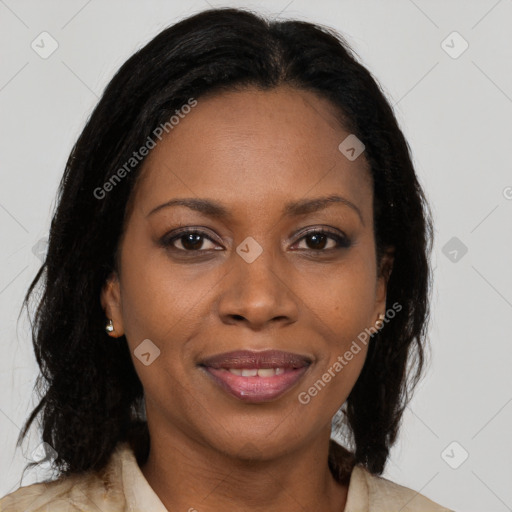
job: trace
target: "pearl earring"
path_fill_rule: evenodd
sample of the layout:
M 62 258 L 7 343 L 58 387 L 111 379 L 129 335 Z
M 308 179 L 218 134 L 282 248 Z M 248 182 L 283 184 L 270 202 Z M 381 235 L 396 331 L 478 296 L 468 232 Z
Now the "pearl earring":
M 113 319 L 109 319 L 109 321 L 106 326 L 105 329 L 107 333 L 112 333 L 114 330 L 114 326 L 112 320 Z

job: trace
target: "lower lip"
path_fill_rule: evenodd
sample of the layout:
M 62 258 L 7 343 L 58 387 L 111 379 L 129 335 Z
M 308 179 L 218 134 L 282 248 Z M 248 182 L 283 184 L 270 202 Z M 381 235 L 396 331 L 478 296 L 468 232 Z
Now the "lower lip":
M 245 377 L 236 375 L 225 369 L 205 368 L 215 381 L 223 389 L 233 396 L 243 401 L 250 402 L 264 402 L 274 400 L 292 388 L 307 371 L 308 366 L 296 369 L 286 369 L 285 373 L 268 377 L 262 377 L 258 376 L 250 377 Z

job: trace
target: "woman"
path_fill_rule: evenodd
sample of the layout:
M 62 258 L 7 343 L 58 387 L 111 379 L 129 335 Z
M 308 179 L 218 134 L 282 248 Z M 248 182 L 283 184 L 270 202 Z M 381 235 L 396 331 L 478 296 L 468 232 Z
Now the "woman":
M 410 159 L 409 150 L 390 107 L 370 73 L 356 61 L 344 39 L 328 29 L 299 21 L 269 22 L 247 11 L 217 8 L 197 14 L 163 31 L 122 66 L 107 88 L 72 151 L 59 189 L 59 203 L 51 225 L 47 258 L 27 293 L 27 303 L 40 280 L 43 286 L 32 335 L 45 391 L 17 440 L 20 444 L 34 418 L 41 415 L 43 446 L 59 479 L 23 487 L 0 500 L 0 510 L 203 511 L 233 510 L 298 511 L 447 511 L 426 497 L 380 477 L 397 434 L 402 414 L 422 370 L 431 277 L 428 259 L 432 241 L 432 227 L 427 205 Z M 346 447 L 331 439 L 332 428 L 346 438 Z M 413 374 L 405 371 L 414 359 Z

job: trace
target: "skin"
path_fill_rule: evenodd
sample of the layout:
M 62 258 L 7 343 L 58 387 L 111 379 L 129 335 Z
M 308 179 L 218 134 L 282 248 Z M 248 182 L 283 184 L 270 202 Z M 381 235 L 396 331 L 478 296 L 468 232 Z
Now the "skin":
M 151 447 L 147 463 L 140 467 L 145 477 L 168 510 L 218 511 L 223 510 L 285 511 L 343 511 L 348 488 L 336 482 L 328 469 L 327 460 L 332 417 L 345 401 L 360 374 L 367 351 L 365 347 L 305 406 L 298 401 L 298 393 L 308 390 L 347 349 L 364 329 L 375 325 L 379 314 L 385 312 L 387 279 L 377 271 L 373 230 L 373 193 L 371 177 L 364 155 L 351 162 L 337 148 L 349 134 L 334 117 L 332 104 L 312 93 L 282 86 L 266 92 L 252 88 L 200 98 L 196 107 L 149 153 L 134 193 L 133 204 L 120 244 L 120 268 L 105 284 L 100 298 L 107 317 L 113 320 L 115 336 L 126 335 L 135 367 L 144 388 Z M 277 349 L 307 355 L 314 361 L 298 384 L 276 400 L 257 404 L 243 402 L 223 392 L 197 365 L 202 358 L 237 349 Z M 344 197 L 358 208 L 361 216 L 352 207 L 334 202 L 318 211 L 297 216 L 282 216 L 284 203 L 335 194 Z M 230 212 L 231 218 L 215 218 L 180 205 L 150 211 L 174 198 L 206 198 L 218 201 Z M 166 247 L 159 245 L 159 239 L 183 226 L 200 229 L 207 234 L 195 245 L 182 236 Z M 351 239 L 351 246 L 336 249 L 337 240 L 304 237 L 310 228 L 328 228 Z M 147 367 L 132 353 L 144 339 L 149 339 L 160 349 L 160 355 Z M 235 250 L 249 235 L 264 249 L 260 257 L 248 264 Z M 385 255 L 383 264 L 392 265 L 392 250 Z

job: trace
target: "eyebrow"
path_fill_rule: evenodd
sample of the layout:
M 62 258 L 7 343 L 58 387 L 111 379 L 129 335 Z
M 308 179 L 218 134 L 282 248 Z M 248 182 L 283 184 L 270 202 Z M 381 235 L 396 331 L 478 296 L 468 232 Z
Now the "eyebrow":
M 285 203 L 283 210 L 283 216 L 293 217 L 313 213 L 326 208 L 331 205 L 335 204 L 339 204 L 347 206 L 354 210 L 358 215 L 363 225 L 365 224 L 360 209 L 353 203 L 344 197 L 337 195 L 326 196 L 309 199 L 304 199 Z M 148 213 L 148 217 L 156 212 L 168 207 L 179 206 L 183 206 L 211 217 L 222 219 L 228 219 L 232 218 L 232 214 L 220 203 L 214 200 L 193 198 L 177 198 L 166 202 L 154 208 Z

